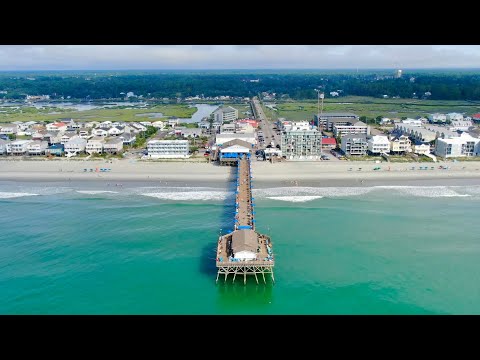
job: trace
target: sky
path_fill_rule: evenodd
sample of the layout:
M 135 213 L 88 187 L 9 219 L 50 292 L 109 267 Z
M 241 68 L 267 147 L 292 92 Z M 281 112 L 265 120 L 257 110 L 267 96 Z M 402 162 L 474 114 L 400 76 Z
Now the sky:
M 0 71 L 31 70 L 110 70 L 189 69 L 317 69 L 420 68 L 463 68 L 480 67 L 480 45 L 30 45 L 0 45 Z

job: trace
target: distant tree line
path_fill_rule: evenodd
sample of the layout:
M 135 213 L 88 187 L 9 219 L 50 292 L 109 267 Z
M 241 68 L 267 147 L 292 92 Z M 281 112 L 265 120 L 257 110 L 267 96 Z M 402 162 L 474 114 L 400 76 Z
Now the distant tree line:
M 268 92 L 294 99 L 314 99 L 318 96 L 314 89 L 322 89 L 328 96 L 329 92 L 341 90 L 341 96 L 351 95 L 381 97 L 385 95 L 391 97 L 398 96 L 402 98 L 423 97 L 440 100 L 480 100 L 480 74 L 472 72 L 448 72 L 442 73 L 422 72 L 405 74 L 400 78 L 395 78 L 385 71 L 357 73 L 351 71 L 343 74 L 333 72 L 321 73 L 316 72 L 308 73 L 295 72 L 289 73 L 237 73 L 219 72 L 210 72 L 122 73 L 101 72 L 97 74 L 85 73 L 39 73 L 35 75 L 0 73 L 0 97 L 11 99 L 23 99 L 27 95 L 50 95 L 50 99 L 67 99 L 67 95 L 72 99 L 116 99 L 123 98 L 127 92 L 132 92 L 137 96 L 141 95 L 145 98 L 170 98 L 203 95 L 208 98 L 223 95 L 246 97 L 254 96 L 261 92 Z M 260 82 L 250 82 L 254 79 Z

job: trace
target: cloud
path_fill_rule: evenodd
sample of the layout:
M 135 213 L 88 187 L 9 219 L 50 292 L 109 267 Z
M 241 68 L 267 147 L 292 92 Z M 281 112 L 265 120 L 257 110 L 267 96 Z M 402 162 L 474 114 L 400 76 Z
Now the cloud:
M 463 45 L 459 46 L 449 45 L 177 45 L 24 45 L 1 45 L 0 50 L 0 70 L 104 70 L 135 69 L 273 69 L 278 68 L 301 69 L 382 68 L 438 68 L 477 67 L 480 62 L 480 45 Z

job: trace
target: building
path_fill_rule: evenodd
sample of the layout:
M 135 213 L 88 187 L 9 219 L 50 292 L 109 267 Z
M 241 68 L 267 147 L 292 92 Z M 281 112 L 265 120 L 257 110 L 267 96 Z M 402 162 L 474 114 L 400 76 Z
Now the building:
M 450 131 L 468 131 L 473 125 L 473 124 L 472 120 L 467 120 L 463 119 L 465 120 L 455 120 L 451 121 L 451 123 L 448 128 L 449 128 Z
M 428 119 L 430 123 L 444 123 L 447 121 L 447 117 L 445 114 L 435 113 L 434 114 L 430 114 L 428 115 Z
M 463 114 L 459 113 L 451 112 L 453 113 L 447 113 L 446 116 L 447 121 L 463 121 L 464 119 L 464 118 Z
M 107 120 L 108 121 L 101 122 L 99 125 L 100 128 L 107 130 L 111 128 L 112 126 L 112 122 Z
M 150 140 L 147 144 L 147 149 L 148 157 L 153 158 L 189 158 L 189 140 Z
M 480 113 L 475 113 L 477 114 L 473 114 L 472 117 L 471 117 L 474 122 L 480 122 Z
M 202 136 L 202 129 L 198 128 L 186 128 L 182 130 L 180 134 L 182 137 L 189 138 L 200 138 L 198 137 Z
M 46 141 L 42 141 L 36 140 L 38 141 L 31 141 L 27 146 L 27 151 L 29 155 L 44 155 L 46 150 L 48 147 L 48 142 Z
M 89 139 L 86 145 L 85 151 L 90 155 L 94 153 L 99 154 L 103 153 L 103 147 L 105 142 L 105 138 L 103 137 L 96 137 Z
M 1 124 L 0 127 L 0 134 L 5 135 L 12 135 L 17 133 L 18 131 L 18 125 L 14 124 Z
M 63 134 L 60 139 L 60 143 L 64 145 L 65 144 L 70 141 L 70 140 L 72 137 L 76 137 L 78 135 L 74 134 L 68 133 L 70 134 Z
M 124 145 L 132 146 L 135 143 L 136 139 L 136 135 L 132 133 L 125 133 L 121 135 L 120 134 L 119 139 L 122 139 Z
M 160 120 L 154 122 L 150 125 L 158 129 L 163 130 L 166 126 L 165 122 Z M 136 125 L 132 124 L 132 126 L 133 126 L 141 131 L 146 131 L 147 129 L 148 128 L 140 124 Z M 173 125 L 174 126 L 178 123 L 174 122 Z M 143 130 L 141 129 L 142 127 L 143 129 Z
M 211 125 L 211 123 L 209 121 L 203 120 L 199 122 L 198 125 L 201 130 L 207 133 L 209 132 Z
M 425 129 L 427 128 L 420 128 L 415 126 L 403 124 L 400 123 L 395 125 L 394 131 L 399 134 L 408 136 L 416 142 L 422 142 L 422 143 L 434 141 L 437 137 L 436 131 Z
M 7 153 L 7 146 L 10 150 L 10 145 L 11 141 L 9 140 L 0 139 L 0 155 L 6 155 Z
M 109 138 L 103 145 L 103 151 L 106 153 L 114 154 L 118 154 L 122 152 L 123 150 L 123 140 L 119 138 Z
M 84 152 L 86 148 L 87 140 L 81 138 L 77 136 L 78 137 L 72 137 L 69 142 L 67 142 L 64 146 L 65 155 L 69 157 L 78 155 L 79 154 Z
M 220 130 L 220 134 L 232 134 L 236 132 L 236 125 L 233 123 L 227 123 L 229 124 L 225 124 L 221 125 Z
M 295 160 L 316 160 L 320 158 L 321 152 L 321 140 L 322 142 L 321 132 L 315 129 L 298 131 L 286 131 L 281 134 L 281 147 L 284 158 Z
M 467 133 L 462 133 L 459 137 L 453 138 L 437 139 L 435 146 L 435 155 L 445 158 L 454 157 L 463 157 L 476 156 L 480 155 L 480 139 L 473 137 Z
M 108 135 L 111 136 L 118 136 L 124 133 L 124 128 L 119 126 L 113 126 L 109 129 L 108 130 Z
M 333 127 L 333 132 L 335 136 L 340 136 L 350 134 L 362 134 L 369 135 L 370 133 L 370 127 L 364 123 L 360 121 L 356 121 L 358 122 L 349 122 L 345 125 L 340 125 L 334 124 Z
M 67 130 L 67 124 L 66 124 L 62 122 L 58 122 L 56 123 L 48 124 L 46 125 L 46 129 L 48 132 L 52 132 L 56 133 Z
M 322 137 L 321 144 L 322 149 L 331 150 L 331 149 L 335 149 L 337 145 L 336 140 L 334 137 Z
M 230 106 L 221 106 L 212 113 L 213 117 L 213 121 L 221 123 L 226 122 L 231 122 L 235 121 L 238 117 L 238 110 Z
M 89 129 L 80 129 L 78 135 L 82 138 L 87 139 L 91 137 Z
M 251 156 L 251 148 L 249 148 L 239 145 L 234 145 L 227 147 L 220 150 L 220 158 L 219 156 L 220 163 L 235 162 L 240 158 L 244 156 L 248 158 Z
M 404 135 L 399 135 L 401 136 L 397 136 L 390 138 L 390 152 L 395 154 L 411 152 L 411 141 L 408 136 Z
M 251 144 L 252 148 L 257 142 L 255 138 L 255 134 L 242 134 L 236 133 L 234 134 L 218 134 L 216 135 L 215 144 L 216 145 L 220 146 L 230 141 L 237 139 L 245 141 Z
M 390 151 L 390 142 L 387 136 L 379 135 L 375 135 L 370 138 L 367 142 L 367 146 L 368 150 L 371 154 L 376 154 L 389 153 Z
M 255 133 L 255 127 L 254 127 L 249 123 L 241 123 L 237 122 L 237 128 L 236 132 L 239 133 L 248 133 L 252 134 Z
M 456 131 L 451 131 L 449 127 L 436 125 L 427 124 L 425 127 L 428 130 L 435 132 L 437 138 L 451 138 L 458 137 L 460 134 Z
M 431 154 L 430 153 L 430 146 L 427 144 L 423 144 L 420 143 L 412 145 L 412 152 L 416 154 L 423 155 Z
M 33 141 L 31 140 L 17 140 L 10 143 L 10 151 L 12 155 L 24 155 L 27 153 L 28 149 L 28 144 Z
M 177 118 L 169 118 L 168 121 L 168 126 L 173 127 L 175 127 L 180 124 L 180 120 Z
M 49 146 L 45 151 L 46 155 L 47 154 L 58 156 L 63 156 L 64 152 L 64 145 L 60 144 L 56 144 Z
M 85 123 L 85 128 L 94 128 L 99 127 L 100 123 L 96 121 L 91 121 L 93 122 L 89 122 Z
M 342 136 L 341 141 L 341 148 L 344 154 L 348 156 L 362 155 L 366 155 L 368 146 L 366 138 L 366 134 L 350 134 Z
M 314 115 L 314 122 L 315 126 L 318 126 L 318 118 L 320 118 L 320 126 L 322 126 L 326 129 L 330 131 L 332 131 L 332 126 L 328 127 L 328 122 L 330 121 L 334 121 L 339 120 L 355 122 L 359 120 L 359 116 L 355 114 L 344 112 L 346 113 L 341 112 L 335 113 L 337 112 L 325 112 L 327 113 L 317 114 L 319 115 Z
M 108 130 L 106 130 L 101 128 L 97 128 L 93 130 L 92 131 L 92 135 L 97 137 L 99 136 L 104 137 L 108 136 Z
M 419 119 L 414 119 L 408 118 L 404 120 L 402 120 L 403 125 L 404 124 L 419 127 L 421 127 L 423 124 L 421 120 Z

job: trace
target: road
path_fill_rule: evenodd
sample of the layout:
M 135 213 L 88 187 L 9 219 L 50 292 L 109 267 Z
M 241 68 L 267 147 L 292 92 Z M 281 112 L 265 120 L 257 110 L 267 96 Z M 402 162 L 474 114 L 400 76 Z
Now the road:
M 261 131 L 263 132 L 264 137 L 265 141 L 264 146 L 259 146 L 259 148 L 264 148 L 269 145 L 272 140 L 274 141 L 274 146 L 281 143 L 281 136 L 276 134 L 275 130 L 273 130 L 273 124 L 267 120 L 267 118 L 263 110 L 257 97 L 254 97 L 252 100 L 254 109 L 255 108 L 254 112 L 257 120 L 260 120 Z

